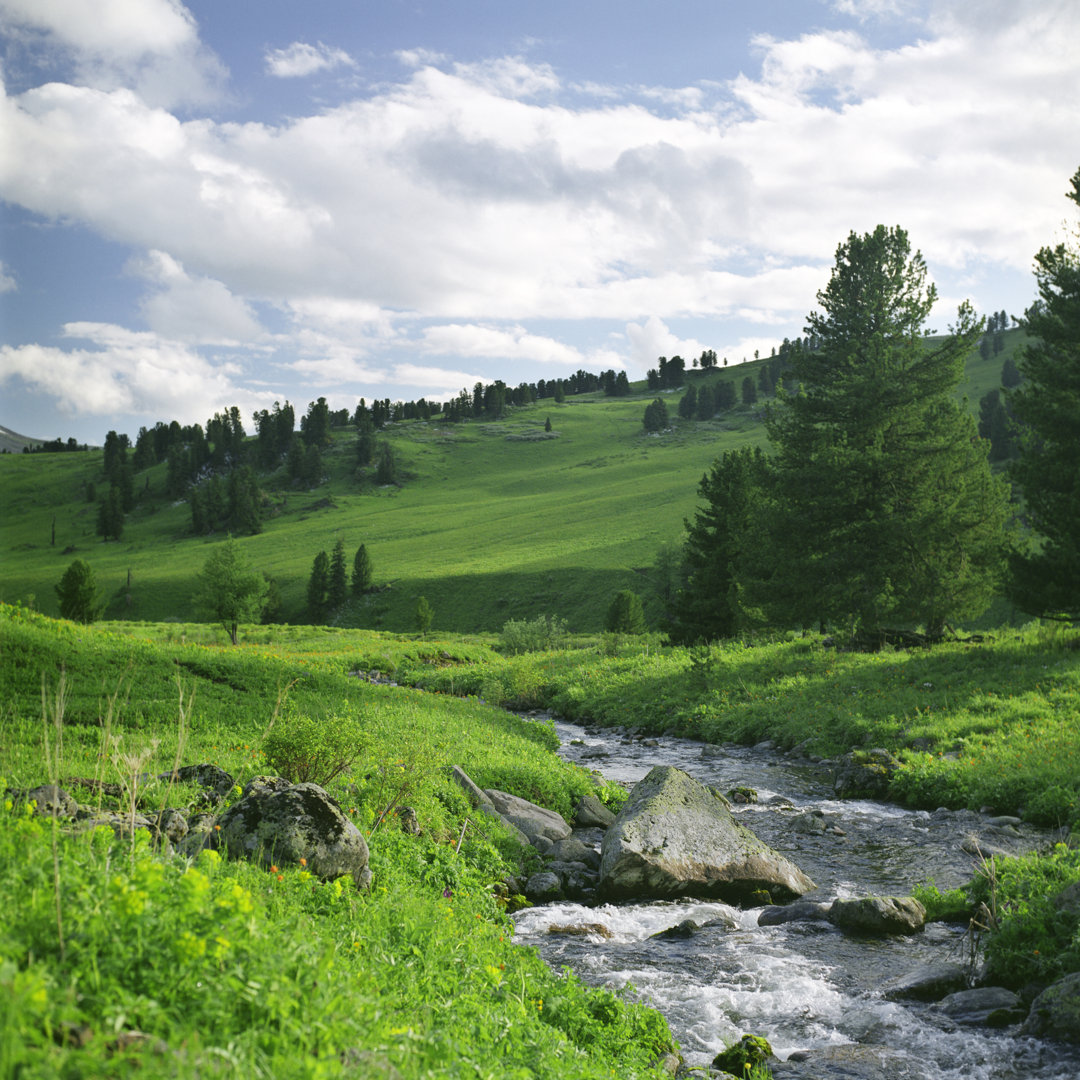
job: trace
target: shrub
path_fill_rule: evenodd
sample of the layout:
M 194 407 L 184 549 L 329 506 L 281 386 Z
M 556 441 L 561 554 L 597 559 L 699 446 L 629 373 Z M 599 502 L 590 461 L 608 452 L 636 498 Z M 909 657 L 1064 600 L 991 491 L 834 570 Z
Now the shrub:
M 567 627 L 565 621 L 554 616 L 541 615 L 532 620 L 508 620 L 504 625 L 501 632 L 500 649 L 505 653 L 512 655 L 528 652 L 550 650 L 560 647 L 567 634 Z
M 295 783 L 311 782 L 323 786 L 348 769 L 364 749 L 365 731 L 358 712 L 350 711 L 320 717 L 304 715 L 291 711 L 276 722 L 264 736 L 263 748 L 268 764 L 283 777 Z

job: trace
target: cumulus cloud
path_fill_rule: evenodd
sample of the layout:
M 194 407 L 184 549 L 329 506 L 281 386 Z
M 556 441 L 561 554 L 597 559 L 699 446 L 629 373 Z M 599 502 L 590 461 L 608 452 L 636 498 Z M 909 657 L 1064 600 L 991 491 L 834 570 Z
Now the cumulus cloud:
M 631 357 L 636 367 L 645 370 L 655 366 L 659 356 L 682 356 L 689 366 L 692 359 L 699 356 L 708 346 L 694 339 L 683 339 L 671 331 L 663 321 L 655 316 L 651 316 L 643 323 L 631 323 L 626 326 L 626 337 L 629 344 Z
M 280 78 L 292 78 L 305 77 L 320 71 L 343 66 L 354 67 L 356 62 L 343 50 L 319 42 L 314 45 L 303 42 L 295 42 L 283 49 L 271 49 L 266 52 L 265 57 L 266 70 L 270 75 Z
M 0 0 L 0 13 L 10 28 L 69 58 L 74 67 L 76 82 L 105 91 L 125 87 L 134 90 L 144 101 L 168 107 L 179 104 L 204 104 L 218 98 L 226 73 L 218 58 L 200 42 L 195 18 L 179 0 L 96 0 L 91 5 L 82 0 Z
M 262 329 L 251 307 L 243 299 L 235 297 L 221 281 L 189 275 L 180 263 L 164 252 L 152 250 L 145 259 L 135 260 L 131 269 L 157 287 L 140 304 L 143 317 L 152 330 L 164 338 L 195 344 L 236 344 L 253 342 L 261 336 Z
M 453 324 L 429 327 L 423 331 L 421 347 L 423 351 L 436 355 L 453 355 L 492 359 L 525 360 L 557 364 L 569 367 L 581 366 L 586 360 L 580 350 L 554 339 L 530 333 L 520 326 L 504 329 L 496 327 L 467 324 Z
M 0 293 L 17 290 L 17 282 L 15 277 L 10 273 L 4 263 L 0 260 Z
M 184 422 L 202 422 L 209 402 L 225 402 L 249 409 L 264 407 L 273 400 L 273 394 L 252 392 L 239 381 L 240 369 L 232 364 L 213 363 L 184 343 L 167 340 L 152 332 L 134 332 L 116 325 L 86 322 L 65 324 L 64 337 L 88 342 L 89 347 L 63 348 L 35 344 L 0 347 L 0 385 L 15 377 L 54 398 L 60 411 L 70 415 L 103 415 L 130 413 L 176 418 Z

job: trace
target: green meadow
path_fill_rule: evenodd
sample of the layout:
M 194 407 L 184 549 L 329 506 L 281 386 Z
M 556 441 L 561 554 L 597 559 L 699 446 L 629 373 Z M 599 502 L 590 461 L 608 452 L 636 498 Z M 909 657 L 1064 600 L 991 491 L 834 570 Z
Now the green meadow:
M 646 574 L 662 545 L 681 542 L 684 520 L 696 510 L 698 481 L 721 452 L 764 442 L 763 404 L 737 407 L 709 422 L 680 420 L 676 410 L 683 391 L 663 392 L 673 429 L 650 436 L 642 426 L 643 409 L 655 396 L 638 383 L 628 399 L 588 393 L 510 410 L 505 420 L 451 423 L 408 421 L 391 424 L 378 437 L 390 440 L 405 480 L 399 487 L 376 487 L 356 473 L 353 429 L 338 429 L 324 457 L 324 481 L 309 491 L 293 489 L 281 471 L 259 478 L 268 504 L 261 534 L 240 541 L 253 564 L 276 580 L 282 597 L 281 621 L 305 621 L 306 583 L 316 554 L 343 539 L 348 557 L 364 543 L 373 561 L 377 592 L 338 615 L 346 625 L 409 631 L 418 596 L 425 595 L 434 610 L 434 627 L 449 632 L 497 632 L 506 621 L 548 613 L 566 620 L 571 631 L 598 631 L 611 598 L 623 587 L 647 593 Z M 53 616 L 59 612 L 54 586 L 75 556 L 88 560 L 108 601 L 105 618 L 190 621 L 198 617 L 192 599 L 196 575 L 219 537 L 194 537 L 187 503 L 166 501 L 164 463 L 135 475 L 136 506 L 126 519 L 122 541 L 105 543 L 96 534 L 97 506 L 86 499 L 88 484 L 105 491 L 101 452 L 0 456 L 0 601 L 27 604 Z M 1022 343 L 1023 331 L 1007 331 L 1004 351 L 986 361 L 973 352 L 961 391 L 975 410 L 981 394 L 999 385 L 1002 363 Z M 690 373 L 690 381 L 755 377 L 762 360 L 704 375 Z

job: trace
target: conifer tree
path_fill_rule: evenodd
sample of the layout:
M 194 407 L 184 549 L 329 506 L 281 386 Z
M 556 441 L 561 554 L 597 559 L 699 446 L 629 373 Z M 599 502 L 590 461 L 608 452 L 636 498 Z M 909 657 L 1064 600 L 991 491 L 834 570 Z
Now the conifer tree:
M 96 581 L 92 568 L 85 560 L 76 558 L 70 565 L 55 588 L 59 603 L 61 618 L 89 624 L 95 620 L 100 611 Z
M 352 579 L 352 591 L 355 596 L 360 596 L 371 590 L 373 578 L 373 570 L 371 560 L 366 550 L 366 546 L 362 543 L 357 550 L 354 557 Z
M 606 614 L 605 629 L 611 633 L 643 634 L 647 629 L 641 597 L 631 589 L 623 589 L 613 599 Z
M 747 580 L 751 577 L 750 553 L 757 543 L 754 528 L 754 514 L 767 492 L 770 476 L 768 461 L 760 447 L 725 452 L 702 478 L 697 491 L 704 502 L 686 524 L 687 536 L 683 547 L 681 582 L 668 617 L 672 640 L 685 644 L 731 637 L 748 624 L 743 596 Z
M 1028 613 L 1075 622 L 1080 620 L 1080 384 L 1080 230 L 1075 230 L 1071 242 L 1041 249 L 1036 257 L 1036 280 L 1040 299 L 1026 314 L 1026 328 L 1034 340 L 1023 349 L 1020 366 L 1023 385 L 1009 396 L 1021 429 L 1022 450 L 1012 473 L 1024 496 L 1028 518 L 1039 545 L 1011 556 L 1009 593 L 1016 604 Z M 1073 176 L 1068 197 L 1080 208 L 1080 169 Z
M 850 236 L 838 249 L 830 282 L 817 297 L 823 311 L 810 314 L 807 329 L 816 348 L 795 350 L 788 360 L 800 392 L 782 397 L 766 422 L 776 449 L 776 488 L 771 527 L 773 574 L 767 592 L 774 618 L 786 624 L 832 623 L 871 643 L 887 630 L 920 625 L 933 637 L 955 619 L 980 613 L 992 597 L 1000 567 L 1008 494 L 1003 480 L 993 478 L 972 418 L 954 398 L 967 357 L 983 326 L 966 303 L 961 306 L 956 327 L 941 344 L 927 342 L 923 327 L 937 296 L 919 252 L 912 255 L 905 230 L 880 226 L 872 233 Z
M 308 613 L 312 623 L 319 624 L 324 622 L 327 614 L 330 564 L 327 554 L 324 549 L 318 553 L 314 560 L 307 588 Z
M 238 542 L 230 536 L 222 544 L 218 545 L 208 558 L 199 574 L 199 589 L 195 597 L 196 603 L 202 610 L 221 624 L 228 634 L 233 645 L 238 644 L 238 627 L 241 622 L 259 622 L 269 589 L 265 575 L 251 566 Z
M 335 610 L 345 603 L 347 598 L 348 588 L 346 563 L 343 539 L 339 538 L 336 542 L 331 556 L 328 583 L 328 606 L 330 610 Z

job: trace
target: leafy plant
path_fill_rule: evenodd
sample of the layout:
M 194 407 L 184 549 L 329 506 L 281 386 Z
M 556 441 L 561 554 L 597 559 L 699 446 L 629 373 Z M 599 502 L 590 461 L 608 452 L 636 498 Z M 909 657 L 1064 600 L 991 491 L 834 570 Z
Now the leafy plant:
M 282 776 L 295 783 L 309 782 L 324 786 L 348 769 L 363 751 L 365 743 L 365 727 L 358 712 L 349 706 L 324 716 L 309 715 L 290 708 L 267 732 L 263 741 L 263 749 L 269 766 Z

